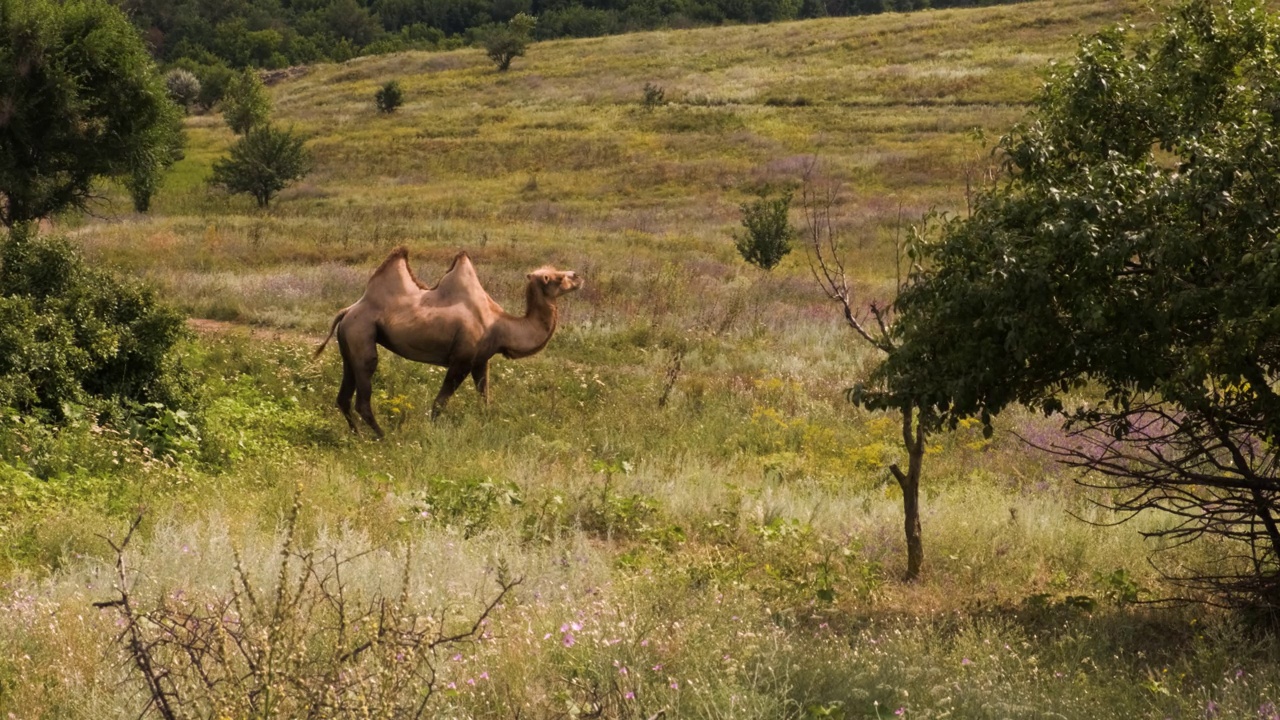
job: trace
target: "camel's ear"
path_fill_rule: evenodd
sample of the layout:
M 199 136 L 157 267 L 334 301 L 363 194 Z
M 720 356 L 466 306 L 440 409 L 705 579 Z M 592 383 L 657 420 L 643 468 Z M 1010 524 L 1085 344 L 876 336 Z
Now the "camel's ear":
M 529 273 L 526 275 L 526 279 L 528 280 L 532 280 L 533 278 L 533 273 Z

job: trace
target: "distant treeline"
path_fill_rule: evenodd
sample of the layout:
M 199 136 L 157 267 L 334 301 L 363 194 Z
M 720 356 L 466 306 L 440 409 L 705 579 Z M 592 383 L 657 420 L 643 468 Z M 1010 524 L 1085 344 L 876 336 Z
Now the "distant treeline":
M 598 36 L 639 30 L 713 25 L 723 23 L 760 23 L 796 19 L 963 6 L 1007 4 L 1016 0 L 116 0 L 143 32 L 158 61 L 195 71 L 204 83 L 215 69 L 252 67 L 275 68 L 411 49 L 438 49 L 465 45 L 496 23 L 504 23 L 521 11 L 537 17 L 536 39 Z

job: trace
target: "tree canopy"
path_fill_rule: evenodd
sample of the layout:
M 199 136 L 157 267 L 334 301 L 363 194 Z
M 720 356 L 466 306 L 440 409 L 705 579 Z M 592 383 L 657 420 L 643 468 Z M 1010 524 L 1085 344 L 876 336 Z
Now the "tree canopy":
M 1263 0 L 1191 0 L 1179 6 L 1149 38 L 1137 39 L 1126 29 L 1107 30 L 1084 41 L 1074 62 L 1055 71 L 1030 118 L 998 145 L 1008 170 L 999 184 L 977 197 L 970 217 L 946 221 L 936 239 L 919 247 L 924 269 L 896 302 L 895 350 L 878 370 L 869 404 L 896 407 L 909 399 L 940 424 L 993 415 L 1014 402 L 1069 415 L 1078 434 L 1053 448 L 1070 462 L 1115 479 L 1121 509 L 1161 508 L 1182 519 L 1171 535 L 1182 540 L 1209 532 L 1246 543 L 1222 557 L 1224 575 L 1206 584 L 1245 592 L 1280 607 L 1280 535 L 1274 518 L 1280 487 L 1273 448 L 1280 437 L 1280 239 L 1280 33 Z
M 137 30 L 120 11 L 103 0 L 0 0 L 0 222 L 7 226 L 32 221 L 67 207 L 82 207 L 90 197 L 93 180 L 105 176 L 125 177 L 132 186 L 145 186 L 171 161 L 181 141 L 181 112 L 170 99 Z

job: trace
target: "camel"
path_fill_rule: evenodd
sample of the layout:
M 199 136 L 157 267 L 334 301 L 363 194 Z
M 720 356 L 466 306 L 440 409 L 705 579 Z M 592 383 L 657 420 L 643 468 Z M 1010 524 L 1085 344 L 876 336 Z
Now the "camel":
M 435 419 L 469 373 L 481 397 L 488 403 L 488 363 L 496 353 L 515 360 L 533 355 L 543 350 L 557 327 L 557 298 L 580 288 L 584 282 L 575 273 L 545 266 L 527 274 L 526 311 L 522 317 L 508 314 L 483 289 L 467 252 L 459 252 L 436 286 L 428 288 L 415 277 L 409 265 L 407 248 L 398 246 L 369 278 L 364 295 L 354 304 L 338 312 L 323 343 L 314 351 L 317 358 L 336 333 L 343 364 L 343 377 L 336 402 L 353 432 L 359 432 L 351 411 L 354 393 L 356 411 L 380 439 L 384 435 L 371 409 L 372 379 L 378 365 L 378 344 L 405 359 L 444 367 L 448 370 L 431 409 Z

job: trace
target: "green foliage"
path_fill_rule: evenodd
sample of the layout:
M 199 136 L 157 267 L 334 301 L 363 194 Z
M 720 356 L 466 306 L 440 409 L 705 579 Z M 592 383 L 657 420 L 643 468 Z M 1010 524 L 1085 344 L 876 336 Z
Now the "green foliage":
M 265 86 L 257 72 L 246 69 L 231 77 L 227 84 L 221 99 L 223 115 L 230 129 L 238 135 L 246 135 L 251 130 L 267 124 L 270 112 L 270 102 Z
M 518 506 L 523 502 L 518 486 L 508 482 L 496 482 L 490 478 L 469 478 L 436 476 L 428 479 L 426 489 L 413 494 L 409 514 L 404 521 L 417 520 L 432 522 L 444 527 L 453 527 L 462 531 L 464 537 L 470 537 L 493 526 L 503 507 Z
M 390 80 L 381 87 L 375 94 L 375 101 L 379 112 L 388 114 L 393 112 L 403 104 L 403 92 L 397 80 Z
M 138 33 L 121 12 L 104 0 L 79 0 L 63 3 L 46 0 L 0 0 L 0 86 L 6 99 L 0 123 L 0 222 L 9 227 L 48 216 L 62 209 L 84 207 L 91 196 L 94 180 L 103 177 L 122 177 L 136 187 L 153 189 L 159 174 L 180 144 L 181 111 L 171 102 Z
M 158 403 L 170 407 L 178 407 L 185 396 L 168 358 L 183 329 L 182 317 L 157 300 L 151 290 L 88 266 L 65 240 L 34 238 L 24 233 L 13 233 L 0 249 L 0 406 L 64 421 L 70 404 L 110 405 L 105 410 L 125 404 Z
M 1057 71 L 1037 102 L 1034 116 L 1000 142 L 1010 170 L 1004 181 L 978 197 L 971 217 L 944 223 L 939 241 L 922 246 L 926 271 L 899 296 L 895 331 L 900 347 L 875 374 L 888 392 L 870 395 L 872 404 L 910 399 L 943 423 L 978 415 L 985 423 L 1011 403 L 1024 403 L 1050 413 L 1063 410 L 1068 393 L 1091 381 L 1105 398 L 1073 413 L 1083 446 L 1060 449 L 1071 462 L 1097 470 L 1119 491 L 1114 502 L 1131 511 L 1157 507 L 1187 517 L 1186 528 L 1247 543 L 1198 576 L 1210 588 L 1250 595 L 1273 607 L 1280 606 L 1280 541 L 1260 528 L 1274 521 L 1273 495 L 1278 481 L 1272 449 L 1280 438 L 1280 397 L 1274 381 L 1280 371 L 1280 271 L 1277 198 L 1280 194 L 1280 31 L 1265 2 L 1191 0 L 1177 7 L 1150 39 L 1134 41 L 1120 28 L 1085 39 L 1074 63 Z M 1254 523 L 1255 531 L 1239 531 L 1240 523 Z M 1254 560 L 1233 564 L 1230 555 Z
M 735 245 L 740 255 L 748 262 L 767 271 L 772 270 L 792 249 L 792 244 L 796 234 L 790 223 L 789 214 L 792 193 L 788 191 L 776 197 L 763 196 L 752 202 L 741 204 L 742 222 L 746 232 L 735 235 Z
M 231 147 L 229 156 L 214 162 L 210 183 L 234 194 L 250 194 L 261 208 L 265 208 L 276 194 L 293 182 L 305 176 L 310 168 L 309 154 L 304 147 L 304 139 L 290 130 L 283 130 L 268 125 L 252 129 Z
M 483 44 L 487 55 L 494 63 L 498 70 L 504 72 L 508 70 L 513 60 L 524 55 L 536 22 L 535 18 L 525 13 L 519 13 L 504 25 L 494 25 L 483 32 Z

